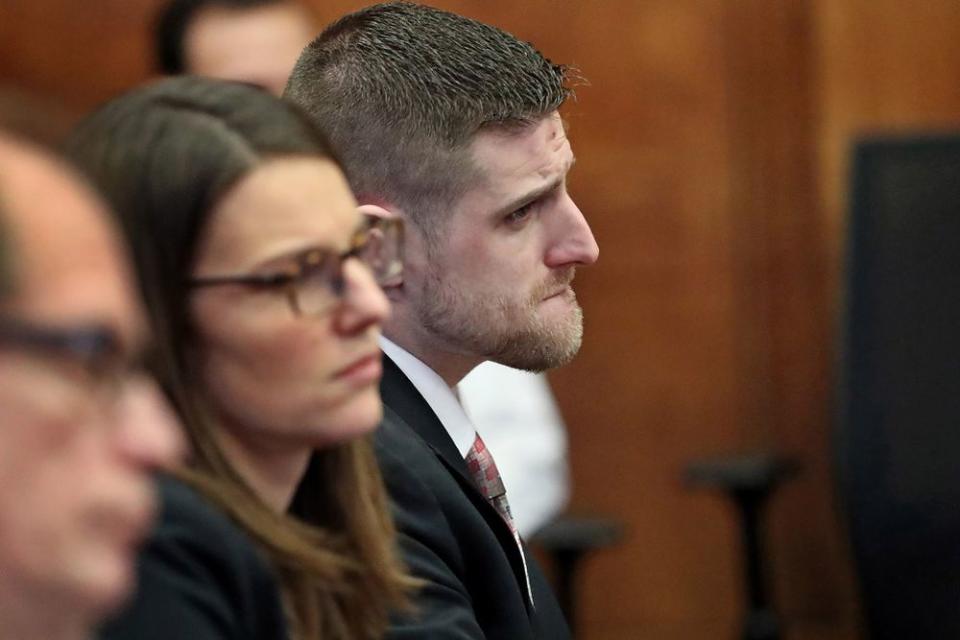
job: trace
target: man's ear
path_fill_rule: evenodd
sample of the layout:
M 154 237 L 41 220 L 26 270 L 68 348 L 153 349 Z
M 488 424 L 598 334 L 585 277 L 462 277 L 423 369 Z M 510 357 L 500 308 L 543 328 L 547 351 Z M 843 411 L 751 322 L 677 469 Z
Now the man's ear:
M 357 209 L 362 216 L 367 216 L 381 218 L 393 218 L 400 217 L 399 213 L 395 212 L 376 204 L 360 204 Z M 404 276 L 402 274 L 388 285 L 383 285 L 383 290 L 392 304 L 396 304 L 401 298 L 404 284 Z M 406 245 L 402 248 L 406 253 Z

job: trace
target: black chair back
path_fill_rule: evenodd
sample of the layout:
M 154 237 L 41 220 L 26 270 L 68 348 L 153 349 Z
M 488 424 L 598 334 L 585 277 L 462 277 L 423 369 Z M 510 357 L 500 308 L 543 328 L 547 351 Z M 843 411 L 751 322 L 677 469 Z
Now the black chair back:
M 866 140 L 857 145 L 854 152 L 845 307 L 842 320 L 838 426 L 836 432 L 838 479 L 849 527 L 869 637 L 875 640 L 960 638 L 960 134 L 956 135 Z

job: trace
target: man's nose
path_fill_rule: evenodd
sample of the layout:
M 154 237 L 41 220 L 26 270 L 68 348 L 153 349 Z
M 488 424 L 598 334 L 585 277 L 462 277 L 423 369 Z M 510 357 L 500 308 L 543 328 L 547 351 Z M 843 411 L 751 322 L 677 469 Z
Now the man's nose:
M 123 455 L 139 466 L 149 469 L 169 469 L 177 465 L 184 458 L 186 447 L 182 427 L 154 381 L 145 375 L 137 375 L 128 381 L 119 417 L 120 423 L 118 433 L 119 447 Z
M 599 256 L 599 247 L 583 214 L 576 204 L 568 194 L 564 194 L 557 212 L 557 229 L 555 242 L 549 248 L 546 257 L 546 265 L 552 268 L 579 265 L 590 265 L 596 262 Z

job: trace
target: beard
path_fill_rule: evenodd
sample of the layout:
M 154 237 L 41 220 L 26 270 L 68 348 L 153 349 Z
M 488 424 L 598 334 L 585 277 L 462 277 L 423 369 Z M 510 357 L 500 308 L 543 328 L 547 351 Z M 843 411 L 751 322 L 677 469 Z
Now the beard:
M 434 267 L 427 275 L 422 298 L 417 310 L 421 325 L 453 351 L 479 356 L 506 366 L 537 373 L 569 363 L 579 350 L 582 340 L 582 311 L 571 289 L 562 295 L 570 296 L 570 308 L 562 317 L 549 319 L 539 314 L 539 306 L 546 296 L 571 283 L 575 268 L 569 267 L 555 273 L 526 297 L 478 291 L 466 284 L 453 283 Z

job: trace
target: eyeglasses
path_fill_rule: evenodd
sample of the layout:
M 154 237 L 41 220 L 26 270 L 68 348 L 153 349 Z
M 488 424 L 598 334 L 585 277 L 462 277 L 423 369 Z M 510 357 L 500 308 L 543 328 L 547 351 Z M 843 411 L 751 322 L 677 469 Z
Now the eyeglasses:
M 385 287 L 399 284 L 403 271 L 402 249 L 403 245 L 403 224 L 401 219 L 367 216 L 362 226 L 352 236 L 349 250 L 339 254 L 322 249 L 311 249 L 293 257 L 289 267 L 280 272 L 206 276 L 192 278 L 188 284 L 193 287 L 240 285 L 268 289 L 284 289 L 292 311 L 298 315 L 319 315 L 330 309 L 344 295 L 346 284 L 343 273 L 343 264 L 347 259 L 356 258 L 369 269 L 379 285 Z
M 127 381 L 137 367 L 127 360 L 118 335 L 108 328 L 99 326 L 63 328 L 42 325 L 10 317 L 0 317 L 0 346 L 10 347 L 65 361 L 67 365 L 63 372 L 67 378 L 66 372 L 79 369 L 86 385 L 92 388 L 104 405 L 112 407 L 120 397 Z

